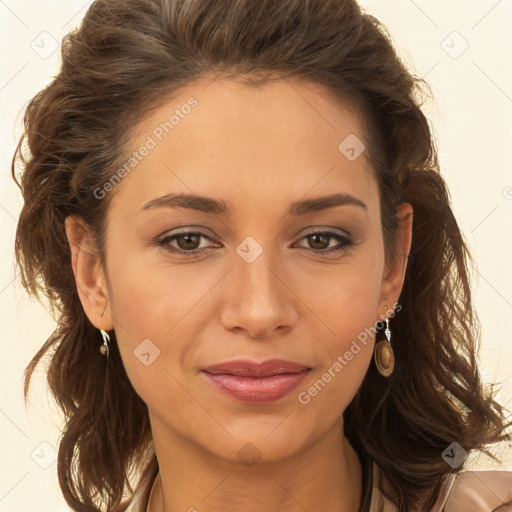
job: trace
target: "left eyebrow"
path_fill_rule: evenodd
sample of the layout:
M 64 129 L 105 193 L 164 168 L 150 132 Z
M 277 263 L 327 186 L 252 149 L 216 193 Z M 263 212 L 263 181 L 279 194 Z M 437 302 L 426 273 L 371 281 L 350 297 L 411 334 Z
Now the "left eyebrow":
M 186 208 L 196 210 L 202 212 L 219 216 L 232 216 L 232 211 L 225 201 L 213 199 L 208 197 L 191 194 L 176 194 L 170 193 L 152 200 L 145 204 L 139 211 L 140 212 L 158 207 L 181 208 Z
M 304 215 L 313 212 L 321 211 L 327 209 L 339 206 L 344 206 L 348 205 L 357 206 L 364 209 L 367 214 L 368 209 L 365 203 L 359 199 L 346 193 L 338 193 L 336 194 L 310 199 L 298 201 L 292 204 L 290 208 L 289 213 L 293 215 Z
M 192 194 L 176 194 L 170 193 L 152 200 L 145 204 L 139 211 L 140 212 L 158 207 L 181 208 L 186 208 L 218 216 L 233 216 L 233 210 L 225 201 Z M 289 209 L 289 214 L 298 216 L 340 206 L 350 205 L 357 206 L 363 209 L 367 212 L 368 208 L 364 202 L 346 193 L 339 193 L 331 195 L 310 199 L 302 200 L 292 203 Z

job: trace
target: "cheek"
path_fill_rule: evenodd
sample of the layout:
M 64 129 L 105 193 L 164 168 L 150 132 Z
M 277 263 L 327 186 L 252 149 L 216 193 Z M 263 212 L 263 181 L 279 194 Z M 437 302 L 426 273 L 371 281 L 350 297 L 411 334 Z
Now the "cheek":
M 378 279 L 376 284 L 370 279 L 364 281 L 347 278 L 341 290 L 337 289 L 332 300 L 323 304 L 322 315 L 323 323 L 330 329 L 323 329 L 324 336 L 315 335 L 315 371 L 307 383 L 298 391 L 298 401 L 312 414 L 321 413 L 329 423 L 340 416 L 352 400 L 360 387 L 372 358 L 376 329 L 375 314 L 378 296 Z
M 217 269 L 211 269 L 206 276 L 204 273 L 199 274 L 193 265 L 183 266 L 147 262 L 134 256 L 121 258 L 112 251 L 109 274 L 111 310 L 120 353 L 124 366 L 135 389 L 144 400 L 149 403 L 155 401 L 155 393 L 162 388 L 173 389 L 177 407 L 181 396 L 185 404 L 189 398 L 186 394 L 180 393 L 180 387 L 176 379 L 182 383 L 187 376 L 183 376 L 181 366 L 200 338 L 199 334 L 203 328 L 203 323 L 208 321 L 208 313 L 205 314 L 204 305 L 208 303 L 209 293 L 215 286 L 222 274 L 217 275 Z M 114 266 L 112 261 L 120 261 Z
M 118 269 L 118 286 L 114 286 L 115 298 L 112 307 L 118 345 L 125 370 L 134 389 L 146 404 L 153 409 L 163 411 L 169 404 L 169 397 L 172 396 L 172 406 L 176 411 L 189 406 L 190 397 L 184 390 L 183 386 L 187 387 L 180 368 L 180 363 L 188 350 L 186 341 L 194 338 L 183 335 L 183 329 L 186 324 L 187 316 L 190 307 L 179 292 L 171 288 L 161 279 L 156 279 L 149 271 L 131 272 Z M 172 346 L 168 345 L 172 339 Z
M 319 312 L 321 336 L 316 336 L 315 347 L 317 370 L 308 384 L 308 388 L 302 388 L 303 395 L 299 397 L 299 402 L 304 404 L 316 402 L 318 407 L 328 404 L 333 418 L 342 413 L 359 388 L 369 366 L 373 353 L 381 282 L 383 267 L 383 253 L 377 244 L 374 248 L 362 251 L 332 275 L 330 279 L 321 278 L 319 287 L 311 288 L 313 281 L 305 285 L 316 291 L 308 296 L 312 311 Z
M 364 299 L 356 299 L 346 302 L 338 312 L 339 316 L 333 333 L 325 339 L 317 353 L 321 358 L 321 362 L 316 373 L 313 386 L 324 395 L 319 401 L 332 404 L 334 416 L 341 414 L 348 405 L 361 385 L 372 357 L 376 330 L 374 315 L 375 310 L 374 306 L 375 302 L 370 295 Z M 308 394 L 314 394 L 316 390 L 310 389 Z
M 120 264 L 112 264 L 109 274 L 112 285 L 111 309 L 114 323 L 118 323 L 120 329 L 131 342 L 139 343 L 146 338 L 161 340 L 167 338 L 172 331 L 178 330 L 187 324 L 188 316 L 192 310 L 197 309 L 198 303 L 215 284 L 216 278 L 214 269 L 206 275 L 199 275 L 193 265 L 173 265 L 165 262 L 163 258 L 156 262 L 142 252 L 120 259 Z M 112 253 L 112 260 L 115 261 L 115 257 Z
M 344 349 L 345 345 L 355 338 L 365 329 L 375 325 L 377 318 L 384 262 L 382 246 L 378 242 L 367 246 L 347 257 L 342 263 L 335 267 L 326 267 L 318 271 L 313 272 L 309 269 L 303 269 L 301 280 L 301 295 L 307 298 L 307 304 L 313 312 L 317 313 L 321 329 L 326 337 L 326 344 L 339 351 Z
M 335 352 L 325 365 L 314 374 L 308 383 L 299 390 L 297 397 L 299 403 L 312 414 L 314 410 L 319 411 L 328 419 L 328 423 L 332 422 L 341 415 L 352 400 L 361 385 L 371 360 L 372 354 L 372 348 L 369 343 L 365 344 L 356 341 L 338 352 Z

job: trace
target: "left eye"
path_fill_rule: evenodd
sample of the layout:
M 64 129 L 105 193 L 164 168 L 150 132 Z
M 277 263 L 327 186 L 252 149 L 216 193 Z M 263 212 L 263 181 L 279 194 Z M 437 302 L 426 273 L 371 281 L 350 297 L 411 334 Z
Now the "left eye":
M 355 243 L 348 237 L 337 232 L 329 231 L 317 231 L 312 233 L 307 234 L 302 240 L 308 240 L 311 249 L 316 253 L 328 253 L 340 251 L 345 251 Z M 339 243 L 333 247 L 329 247 L 330 243 L 333 239 Z M 313 247 L 311 244 L 312 241 Z
M 301 240 L 307 240 L 309 247 L 300 247 L 314 253 L 322 255 L 329 253 L 341 251 L 346 251 L 355 244 L 349 237 L 333 231 L 315 231 L 304 236 Z M 188 256 L 193 256 L 203 251 L 206 247 L 200 247 L 200 239 L 211 240 L 207 235 L 199 232 L 181 232 L 176 234 L 167 236 L 157 241 L 157 245 L 164 247 L 171 252 L 182 254 Z M 332 248 L 330 243 L 333 239 L 339 243 Z M 170 245 L 174 243 L 177 245 Z
M 202 233 L 194 232 L 183 232 L 171 236 L 167 236 L 158 242 L 160 246 L 164 246 L 173 252 L 176 252 L 187 255 L 192 255 L 200 250 L 197 245 L 201 238 L 209 240 L 211 239 Z M 178 246 L 177 248 L 173 246 L 169 247 L 169 243 L 176 241 Z

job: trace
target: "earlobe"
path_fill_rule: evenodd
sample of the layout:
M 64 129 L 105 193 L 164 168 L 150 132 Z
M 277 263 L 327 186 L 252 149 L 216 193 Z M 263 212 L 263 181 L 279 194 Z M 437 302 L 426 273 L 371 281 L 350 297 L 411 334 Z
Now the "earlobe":
M 103 266 L 99 255 L 93 243 L 90 229 L 80 216 L 68 216 L 65 220 L 65 228 L 71 254 L 71 264 L 79 297 L 85 312 L 92 324 L 98 329 L 109 330 L 113 329 L 112 318 L 110 314 L 110 307 Z
M 390 266 L 386 265 L 383 281 L 382 280 L 378 314 L 385 310 L 383 304 L 393 304 L 397 303 L 403 287 L 412 240 L 413 210 L 412 206 L 407 203 L 403 203 L 398 206 L 396 215 L 398 219 L 397 240 L 397 248 L 395 261 Z

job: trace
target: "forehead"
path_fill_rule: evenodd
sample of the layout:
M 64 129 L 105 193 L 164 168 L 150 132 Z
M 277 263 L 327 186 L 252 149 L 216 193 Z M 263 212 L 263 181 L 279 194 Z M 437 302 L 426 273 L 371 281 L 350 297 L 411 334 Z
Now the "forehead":
M 271 197 L 275 200 L 302 197 L 310 191 L 312 195 L 337 190 L 352 194 L 372 186 L 370 167 L 363 149 L 363 129 L 356 110 L 334 98 L 326 88 L 315 83 L 278 80 L 254 86 L 228 80 L 202 80 L 185 86 L 139 122 L 133 131 L 126 157 L 137 160 L 114 192 L 114 202 L 121 199 L 136 207 L 157 196 L 170 191 L 222 196 L 229 202 L 243 198 L 245 204 Z M 354 159 L 346 157 L 346 140 L 362 154 Z

